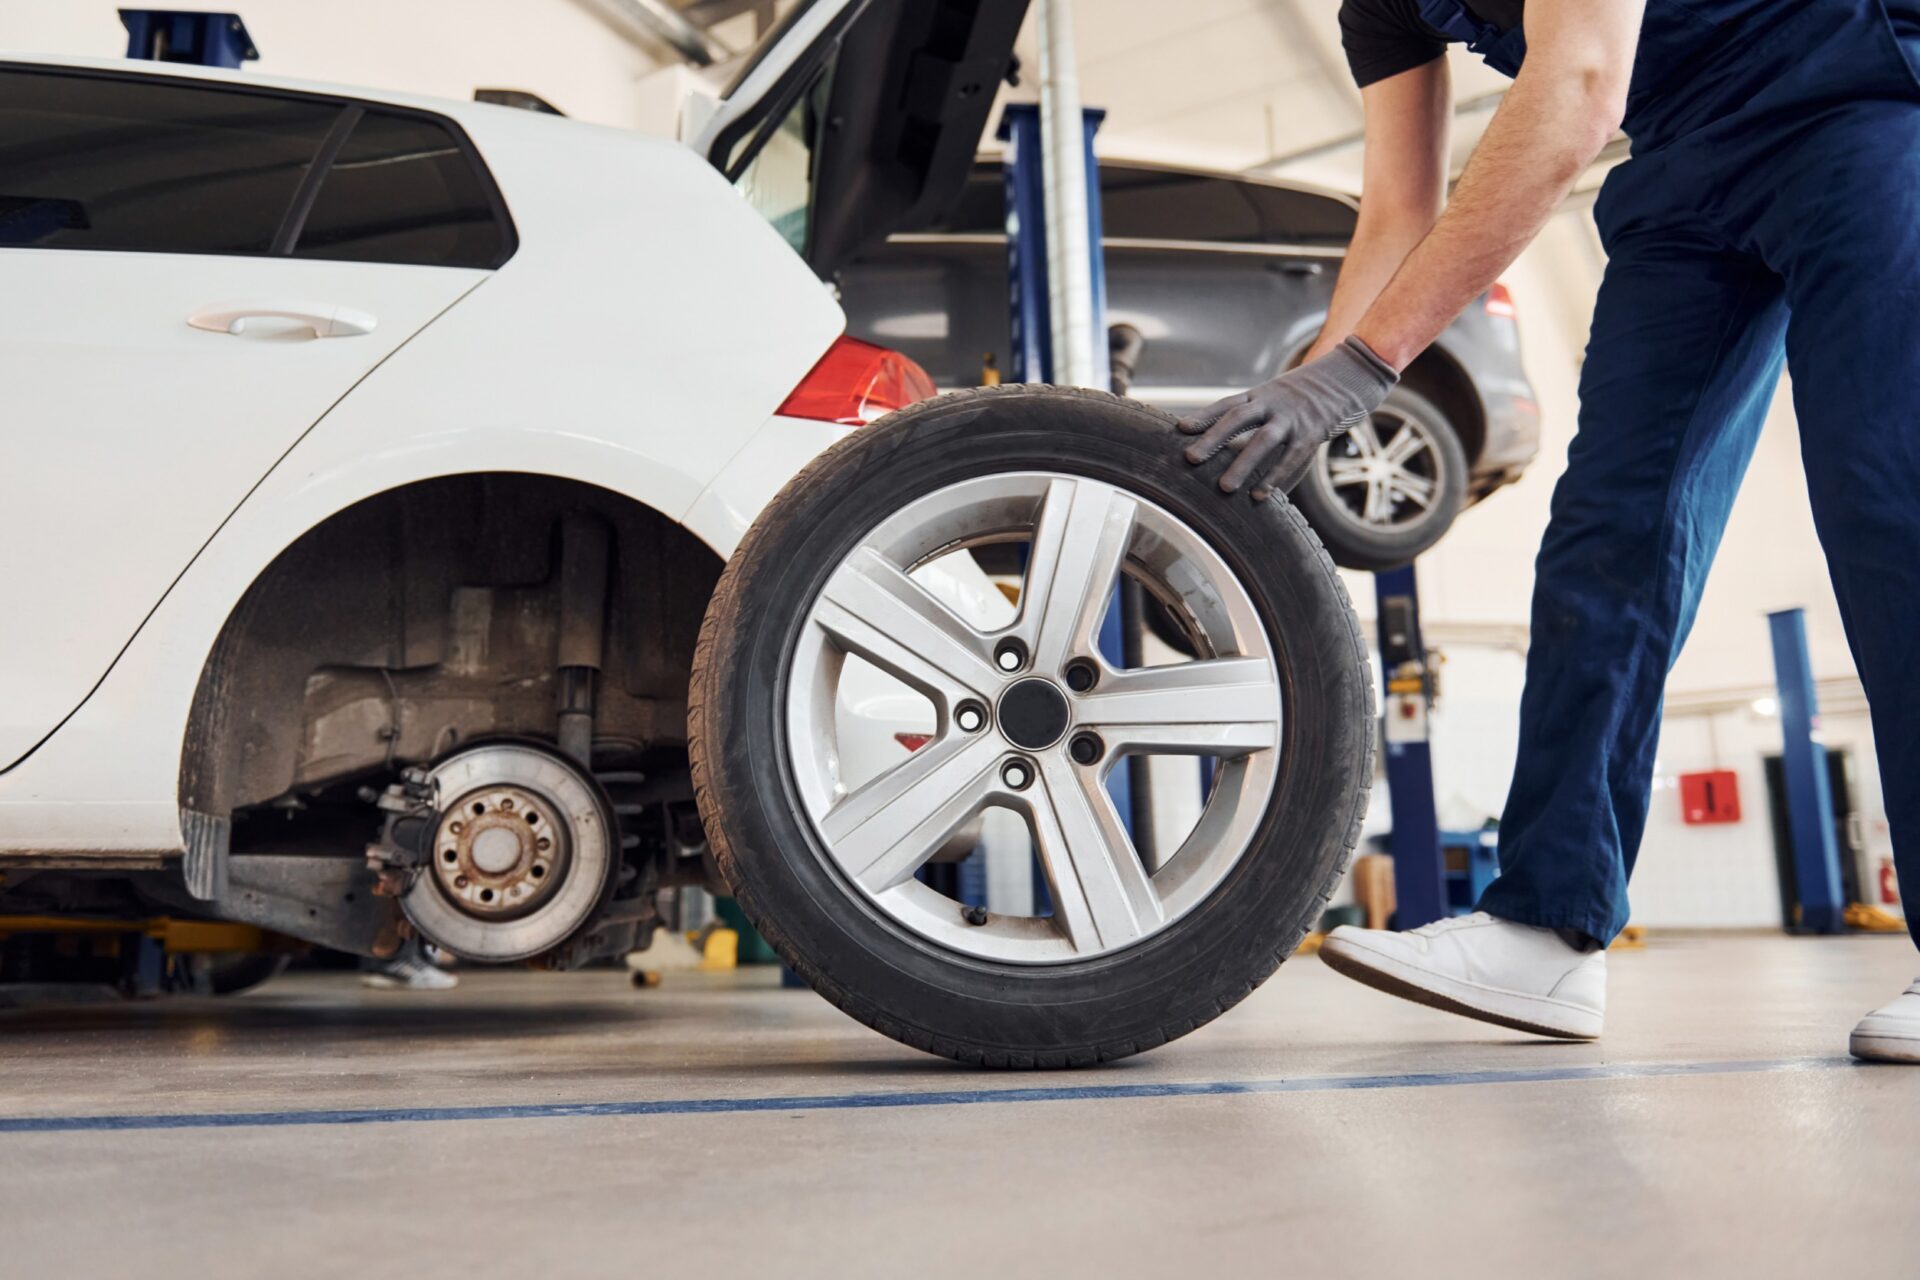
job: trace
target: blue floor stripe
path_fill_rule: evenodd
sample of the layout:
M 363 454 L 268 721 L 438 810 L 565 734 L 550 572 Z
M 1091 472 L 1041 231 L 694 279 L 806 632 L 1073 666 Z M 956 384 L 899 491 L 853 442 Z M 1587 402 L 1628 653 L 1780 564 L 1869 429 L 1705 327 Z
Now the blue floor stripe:
M 1836 1068 L 1851 1065 L 1846 1058 L 1624 1064 L 1415 1074 L 1281 1078 L 1229 1081 L 1094 1084 L 1002 1089 L 975 1089 L 761 1097 L 405 1108 L 374 1108 L 230 1113 L 0 1117 L 0 1133 L 46 1133 L 411 1123 L 461 1121 L 722 1114 L 1255 1095 L 1478 1085 L 1650 1079 L 1660 1077 L 1768 1073 Z

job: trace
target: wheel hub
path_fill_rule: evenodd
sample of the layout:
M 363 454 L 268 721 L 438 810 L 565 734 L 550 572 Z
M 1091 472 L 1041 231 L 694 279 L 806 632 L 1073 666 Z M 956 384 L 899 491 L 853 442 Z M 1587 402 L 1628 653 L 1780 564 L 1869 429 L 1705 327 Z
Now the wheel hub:
M 999 704 L 999 725 L 1004 736 L 1017 747 L 1032 751 L 1042 750 L 1058 742 L 1065 734 L 1071 720 L 1068 698 L 1052 681 L 1043 678 L 1033 677 L 1014 682 L 1002 695 Z
M 401 902 L 406 915 L 424 938 L 463 958 L 489 962 L 519 960 L 542 954 L 565 942 L 591 921 L 618 866 L 614 821 L 599 786 L 574 761 L 538 743 L 502 742 L 463 747 L 436 764 L 428 775 L 439 816 L 434 828 L 429 867 L 416 877 Z
M 446 808 L 436 833 L 433 869 L 443 891 L 460 910 L 483 919 L 506 919 L 525 914 L 547 899 L 559 885 L 568 852 L 565 831 L 542 813 L 544 801 L 528 790 L 513 786 L 492 786 L 464 794 Z

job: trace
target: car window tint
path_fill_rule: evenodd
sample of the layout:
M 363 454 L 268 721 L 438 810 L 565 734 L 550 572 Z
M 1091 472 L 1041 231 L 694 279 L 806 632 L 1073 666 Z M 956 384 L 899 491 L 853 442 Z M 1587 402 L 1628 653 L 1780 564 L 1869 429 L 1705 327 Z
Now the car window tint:
M 423 118 L 370 110 L 356 124 L 324 178 L 293 252 L 297 258 L 474 267 L 496 267 L 505 256 L 506 239 L 478 167 L 447 128 Z
M 225 254 L 266 253 L 315 152 L 339 110 L 330 104 L 149 80 L 0 70 L 0 246 Z
M 1358 212 L 1347 202 L 1319 193 L 1248 183 L 1242 186 L 1259 213 L 1265 242 L 1310 245 L 1344 246 L 1352 239 Z
M 1213 176 L 1111 165 L 1101 168 L 1102 210 L 1105 236 L 1170 240 L 1260 242 L 1263 230 L 1257 210 L 1246 197 L 1239 182 Z

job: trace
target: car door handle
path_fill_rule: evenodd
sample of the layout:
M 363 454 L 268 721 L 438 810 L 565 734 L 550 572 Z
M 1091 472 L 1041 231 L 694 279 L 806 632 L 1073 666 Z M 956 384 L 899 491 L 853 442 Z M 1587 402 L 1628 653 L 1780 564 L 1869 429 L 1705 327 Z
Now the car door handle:
M 1307 277 L 1317 276 L 1324 271 L 1322 264 L 1314 262 L 1287 262 L 1280 265 L 1280 269 L 1284 274 Z
M 333 304 L 305 302 L 270 303 L 224 303 L 207 306 L 188 317 L 187 322 L 193 328 L 238 336 L 244 334 L 253 320 L 286 320 L 310 328 L 316 338 L 368 335 L 377 327 L 377 318 L 367 312 Z

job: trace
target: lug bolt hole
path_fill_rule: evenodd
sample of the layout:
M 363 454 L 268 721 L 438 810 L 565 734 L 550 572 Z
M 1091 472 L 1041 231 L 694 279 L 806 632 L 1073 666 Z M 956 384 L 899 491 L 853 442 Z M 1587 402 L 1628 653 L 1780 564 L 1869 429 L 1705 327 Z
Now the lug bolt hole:
M 485 806 L 483 802 L 474 802 L 472 806 L 472 813 L 477 816 L 484 815 L 485 811 Z
M 1098 681 L 1099 671 L 1095 664 L 1085 659 L 1081 659 L 1068 664 L 1065 673 L 1066 682 L 1070 690 L 1077 693 L 1084 693 L 1092 689 Z
M 539 823 L 539 816 L 536 811 L 528 810 L 524 816 L 525 820 L 530 826 Z
M 444 851 L 442 856 L 444 861 L 449 864 L 457 863 L 458 858 L 457 851 L 453 849 L 449 849 Z
M 987 713 L 984 706 L 976 702 L 968 701 L 960 704 L 955 710 L 954 721 L 961 730 L 970 733 L 978 732 L 984 728 L 987 722 Z
M 1099 761 L 1104 753 L 1104 747 L 1099 737 L 1091 732 L 1083 732 L 1073 738 L 1069 746 L 1070 757 L 1077 763 L 1083 765 L 1091 765 Z
M 494 900 L 495 894 L 493 890 L 489 889 L 482 889 L 479 895 L 482 902 L 490 903 Z
M 1013 638 L 1006 638 L 995 647 L 994 658 L 996 666 L 1004 672 L 1010 673 L 1020 671 L 1027 663 L 1027 650 L 1022 642 Z
M 1023 790 L 1030 786 L 1034 777 L 1034 771 L 1031 763 L 1023 759 L 1017 759 L 1008 762 L 1003 766 L 1002 779 L 1006 786 L 1014 790 Z
M 530 875 L 535 879 L 543 878 L 545 874 L 545 867 L 537 864 L 530 869 Z

